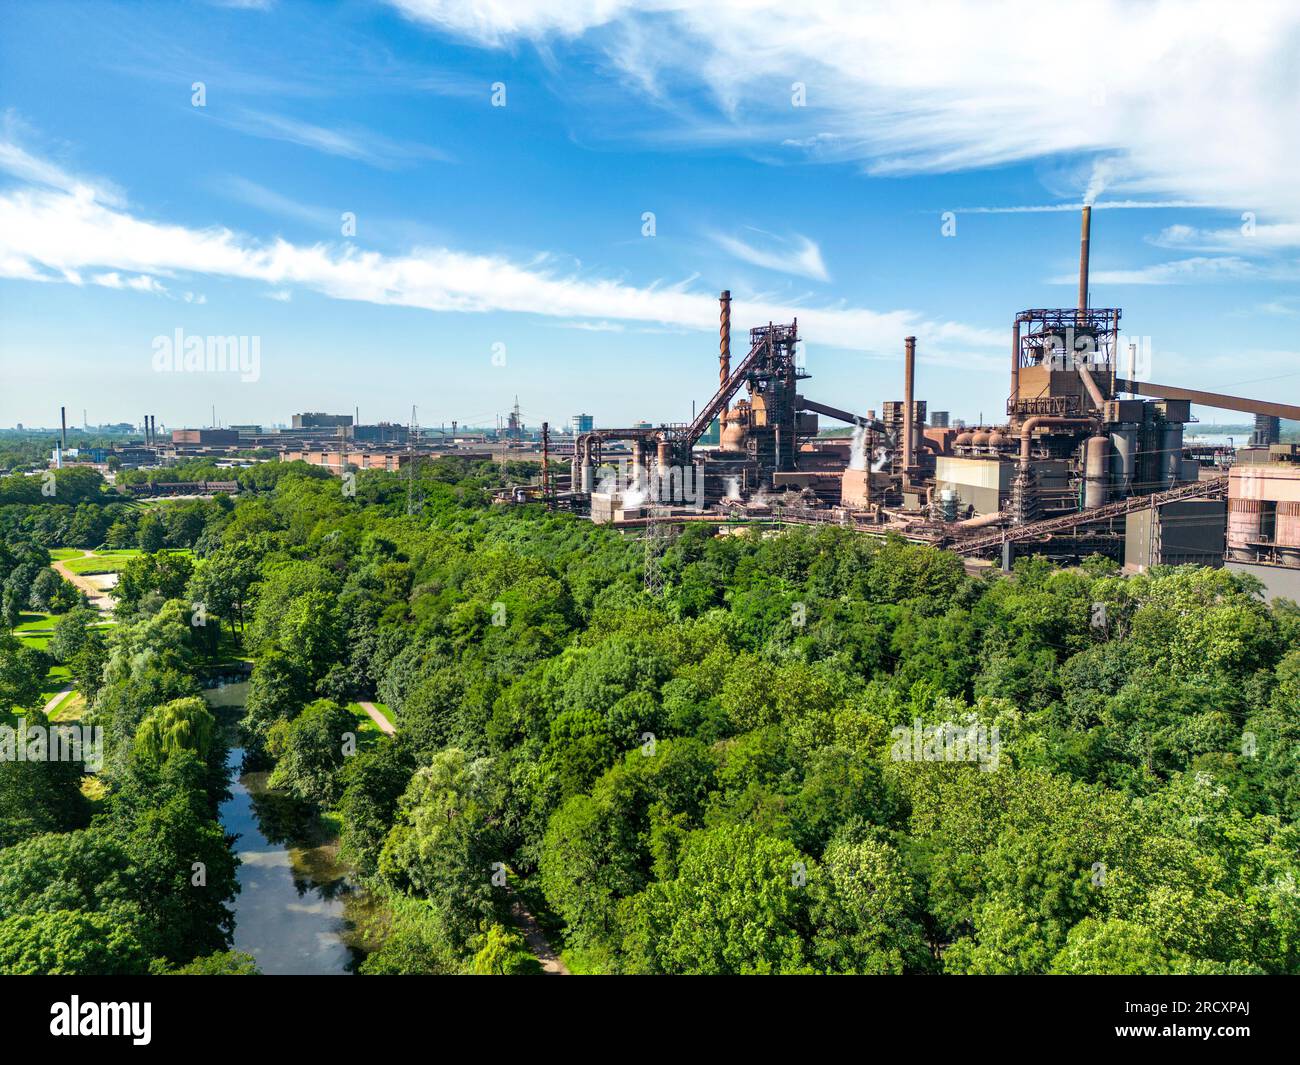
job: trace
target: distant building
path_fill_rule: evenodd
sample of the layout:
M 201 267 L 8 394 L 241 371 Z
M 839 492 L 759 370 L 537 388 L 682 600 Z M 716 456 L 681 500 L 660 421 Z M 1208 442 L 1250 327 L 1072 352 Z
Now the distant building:
M 408 438 L 408 427 L 399 423 L 383 422 L 371 425 L 357 425 L 353 427 L 352 438 L 356 441 L 362 443 L 405 443 Z
M 594 427 L 594 417 L 589 414 L 574 414 L 571 420 L 572 433 L 576 436 L 586 432 L 592 431 Z
M 936 428 L 948 428 L 950 415 L 948 411 L 933 411 L 930 415 L 930 426 Z
M 353 425 L 353 415 L 335 415 L 318 412 L 306 412 L 306 413 L 292 415 L 292 429 L 299 429 L 348 427 Z
M 171 440 L 173 444 L 180 444 L 218 447 L 223 446 L 236 446 L 239 442 L 240 434 L 233 429 L 203 428 L 201 429 L 181 429 L 173 430 L 171 434 Z

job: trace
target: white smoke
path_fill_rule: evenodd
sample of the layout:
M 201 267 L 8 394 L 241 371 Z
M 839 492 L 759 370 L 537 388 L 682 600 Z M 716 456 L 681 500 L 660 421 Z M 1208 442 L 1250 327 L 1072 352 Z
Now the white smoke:
M 865 425 L 859 424 L 854 427 L 852 435 L 849 468 L 853 470 L 867 470 L 866 439 L 867 432 Z
M 729 500 L 738 500 L 741 498 L 740 493 L 740 485 L 738 477 L 729 477 L 725 479 L 726 489 L 726 494 L 725 498 Z

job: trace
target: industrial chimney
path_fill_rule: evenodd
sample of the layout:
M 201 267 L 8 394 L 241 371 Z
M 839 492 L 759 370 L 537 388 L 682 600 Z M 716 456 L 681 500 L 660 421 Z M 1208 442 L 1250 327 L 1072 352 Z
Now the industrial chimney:
M 725 290 L 720 293 L 719 374 L 719 386 L 725 385 L 730 375 L 730 308 L 731 296 L 729 290 Z M 726 404 L 722 410 L 726 411 Z
M 905 483 L 910 483 L 910 472 L 914 463 L 914 366 L 916 337 L 910 336 L 905 338 L 905 394 L 903 418 L 903 474 Z
M 66 451 L 67 447 L 66 442 L 66 407 L 60 407 L 61 423 L 60 447 L 61 451 Z
M 1082 213 L 1078 305 L 1079 318 L 1081 322 L 1086 313 L 1088 305 L 1089 253 L 1091 206 L 1084 205 Z

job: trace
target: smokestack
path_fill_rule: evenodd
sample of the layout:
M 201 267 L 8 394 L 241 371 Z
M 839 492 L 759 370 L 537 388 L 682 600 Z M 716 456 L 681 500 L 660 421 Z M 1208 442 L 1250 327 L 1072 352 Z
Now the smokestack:
M 1019 367 L 1020 335 L 1020 322 L 1017 318 L 1013 325 L 1011 352 L 1011 391 L 1010 395 L 1011 409 L 1010 413 L 1014 420 L 1016 407 L 1019 401 Z
M 156 415 L 150 415 L 150 435 L 151 443 L 157 443 L 157 434 Z
M 730 308 L 731 296 L 729 290 L 723 290 L 720 295 L 719 370 L 719 386 L 725 385 L 730 375 Z M 724 403 L 722 410 L 724 417 L 729 405 Z
M 1078 305 L 1079 315 L 1081 320 L 1088 308 L 1089 252 L 1091 207 L 1084 205 L 1082 215 Z
M 903 431 L 904 441 L 903 460 L 904 482 L 909 483 L 910 471 L 914 462 L 914 419 L 913 415 L 914 399 L 914 370 L 916 337 L 910 336 L 905 338 L 905 402 L 903 418 Z
M 66 452 L 66 407 L 60 407 L 61 419 L 61 450 Z
M 549 496 L 549 425 L 548 421 L 543 421 L 541 427 L 542 460 L 541 465 L 542 492 L 544 499 Z

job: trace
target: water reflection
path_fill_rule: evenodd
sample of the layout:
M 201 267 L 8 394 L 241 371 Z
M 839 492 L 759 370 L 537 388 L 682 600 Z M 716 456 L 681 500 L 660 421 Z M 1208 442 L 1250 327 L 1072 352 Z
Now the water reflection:
M 220 805 L 220 820 L 227 833 L 237 837 L 232 847 L 242 861 L 238 873 L 240 890 L 233 903 L 235 915 L 234 949 L 251 953 L 266 974 L 340 974 L 354 972 L 367 953 L 358 926 L 368 914 L 366 893 L 356 885 L 349 867 L 339 859 L 337 839 L 311 810 L 288 796 L 269 790 L 266 771 L 243 772 L 244 751 L 233 747 L 228 760 L 231 797 Z M 232 684 L 206 692 L 214 706 L 233 707 L 242 702 L 244 684 Z

